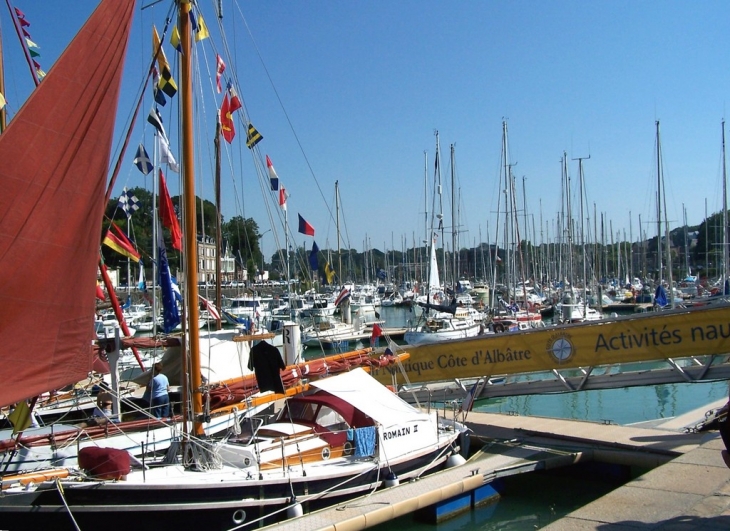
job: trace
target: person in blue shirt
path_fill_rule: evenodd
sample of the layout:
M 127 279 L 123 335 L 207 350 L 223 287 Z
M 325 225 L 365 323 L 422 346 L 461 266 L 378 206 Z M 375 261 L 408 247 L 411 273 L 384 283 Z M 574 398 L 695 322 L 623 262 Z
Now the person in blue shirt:
M 153 415 L 157 418 L 165 418 L 170 416 L 169 387 L 169 380 L 162 372 L 163 366 L 161 362 L 156 362 L 153 369 L 152 376 L 143 396 L 143 397 L 150 405 Z

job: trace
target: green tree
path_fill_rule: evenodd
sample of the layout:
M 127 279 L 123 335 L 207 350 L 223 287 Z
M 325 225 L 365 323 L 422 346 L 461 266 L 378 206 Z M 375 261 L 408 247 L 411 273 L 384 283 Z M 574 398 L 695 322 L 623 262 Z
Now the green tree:
M 247 265 L 250 258 L 256 264 L 261 262 L 261 252 L 259 244 L 260 233 L 257 223 L 251 218 L 244 219 L 242 216 L 236 216 L 222 226 L 222 232 L 223 238 L 229 247 L 232 255 L 235 256 L 240 268 L 245 266 L 248 269 Z

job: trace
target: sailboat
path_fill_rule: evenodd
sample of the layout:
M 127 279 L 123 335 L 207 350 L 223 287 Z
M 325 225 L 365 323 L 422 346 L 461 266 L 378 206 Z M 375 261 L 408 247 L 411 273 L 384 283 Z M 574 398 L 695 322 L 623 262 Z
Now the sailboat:
M 463 339 L 477 336 L 480 332 L 484 333 L 484 328 L 481 322 L 475 318 L 476 309 L 457 303 L 455 296 L 451 301 L 447 301 L 447 296 L 440 290 L 440 286 L 435 246 L 436 246 L 435 232 L 431 240 L 431 249 L 429 271 L 429 283 L 425 297 L 421 297 L 416 300 L 418 307 L 422 308 L 422 323 L 404 334 L 404 341 L 410 345 L 418 345 L 454 339 Z M 452 204 L 452 231 L 455 251 L 456 243 L 455 233 L 456 229 L 455 216 L 455 209 Z M 454 148 L 452 144 L 451 151 L 452 185 L 452 197 L 454 192 Z M 436 163 L 436 171 L 439 172 L 439 145 L 437 132 Z M 456 271 L 456 252 L 453 252 L 454 262 L 453 271 Z
M 576 290 L 573 281 L 575 274 L 573 264 L 573 244 L 570 231 L 565 231 L 568 236 L 567 248 L 568 252 L 568 272 L 571 279 L 564 285 L 562 300 L 556 304 L 561 323 L 573 323 L 602 320 L 603 316 L 599 311 L 589 305 L 588 296 L 588 265 L 584 233 L 584 200 L 585 196 L 584 185 L 583 158 L 578 158 L 579 166 L 580 228 L 580 235 L 582 250 L 581 254 L 582 260 L 582 290 Z M 567 166 L 567 153 L 564 152 L 562 161 L 564 186 L 568 194 L 566 198 L 566 210 L 568 226 L 573 225 L 573 217 L 571 209 L 569 180 Z
M 404 340 L 408 345 L 419 345 L 454 339 L 463 339 L 478 336 L 481 324 L 475 321 L 468 308 L 462 306 L 458 306 L 456 302 L 450 305 L 440 304 L 441 299 L 436 299 L 434 303 L 422 301 L 424 297 L 419 297 L 416 301 L 418 306 L 423 308 L 423 323 L 411 330 L 405 331 Z M 431 246 L 431 257 L 432 267 L 436 267 L 435 237 Z
M 491 311 L 492 329 L 496 332 L 523 330 L 544 326 L 541 314 L 528 296 L 528 282 L 523 278 L 523 282 L 517 283 L 517 256 L 521 266 L 524 266 L 522 256 L 521 246 L 514 244 L 520 241 L 519 228 L 516 215 L 517 203 L 512 166 L 509 161 L 507 121 L 502 121 L 502 175 L 504 179 L 505 215 L 503 248 L 505 253 L 504 270 L 504 279 L 507 285 L 503 289 L 498 287 L 497 280 L 498 264 L 502 261 L 498 254 L 498 249 L 495 249 L 495 259 L 493 264 L 491 293 L 495 294 Z M 519 290 L 522 292 L 520 299 L 522 307 L 517 303 Z M 502 297 L 496 295 L 501 291 Z M 496 230 L 499 235 L 499 224 Z M 516 251 L 509 251 L 516 247 Z
M 185 431 L 162 461 L 132 460 L 127 450 L 99 446 L 79 449 L 79 469 L 63 469 L 4 479 L 0 503 L 0 522 L 7 527 L 91 528 L 101 525 L 110 529 L 157 529 L 160 525 L 216 529 L 255 527 L 301 513 L 304 503 L 310 508 L 367 492 L 398 478 L 414 478 L 443 466 L 460 462 L 460 451 L 466 450 L 464 425 L 413 408 L 360 369 L 303 384 L 300 390 L 310 392 L 285 401 L 275 424 L 248 423 L 242 437 L 207 439 L 204 432 L 213 403 L 204 405 L 199 328 L 188 325 L 180 339 L 180 363 Z M 0 311 L 3 352 L 0 356 L 0 404 L 25 409 L 27 399 L 52 390 L 86 378 L 94 362 L 93 333 L 94 295 L 107 172 L 123 64 L 135 2 L 131 0 L 103 0 L 0 138 L 0 180 L 4 189 L 0 222 Z M 181 81 L 185 220 L 183 234 L 187 251 L 184 290 L 187 322 L 198 321 L 198 305 L 192 117 L 191 48 L 191 3 L 180 2 L 179 22 L 182 64 Z M 279 365 L 254 362 L 259 390 L 286 399 Z M 38 281 L 27 285 L 12 281 L 32 264 Z M 392 363 L 388 359 L 368 357 L 368 349 L 353 355 L 379 365 Z M 268 374 L 266 390 L 258 366 L 274 365 L 275 372 Z M 41 329 L 30 326 L 40 315 L 48 324 Z M 25 352 L 33 352 L 34 362 L 29 364 Z M 85 162 L 85 171 L 78 172 L 78 160 Z M 56 228 L 62 218 L 66 230 Z M 66 278 L 60 287 L 53 279 Z M 218 390 L 227 397 L 228 386 Z M 301 376 L 310 374 L 308 365 Z
M 675 302 L 671 254 L 671 247 L 669 222 L 666 218 L 666 192 L 664 180 L 660 133 L 660 123 L 658 119 L 655 123 L 656 129 L 657 184 L 657 282 L 654 295 L 654 309 L 662 309 L 675 308 Z M 666 251 L 666 279 L 662 255 Z M 665 216 L 664 223 L 665 232 L 662 236 L 662 216 Z

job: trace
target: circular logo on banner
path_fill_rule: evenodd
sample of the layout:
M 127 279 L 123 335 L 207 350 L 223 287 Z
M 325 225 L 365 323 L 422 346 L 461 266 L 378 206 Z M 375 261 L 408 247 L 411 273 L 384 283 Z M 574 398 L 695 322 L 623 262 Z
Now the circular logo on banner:
M 572 343 L 568 334 L 564 332 L 551 336 L 547 344 L 547 350 L 555 359 L 559 363 L 565 362 L 571 358 L 575 351 L 574 345 Z

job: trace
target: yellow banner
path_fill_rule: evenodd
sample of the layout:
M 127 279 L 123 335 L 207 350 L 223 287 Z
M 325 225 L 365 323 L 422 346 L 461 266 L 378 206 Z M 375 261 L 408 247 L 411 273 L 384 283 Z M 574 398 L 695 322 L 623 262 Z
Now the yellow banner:
M 476 338 L 443 342 L 416 347 L 405 347 L 411 356 L 403 365 L 411 382 L 427 382 L 553 370 L 704 355 L 730 353 L 730 304 L 720 303 L 696 308 L 655 312 L 594 322 L 537 329 L 528 331 L 480 336 Z M 395 367 L 373 370 L 373 376 L 385 384 L 391 384 Z M 397 375 L 397 382 L 403 383 L 403 375 Z

